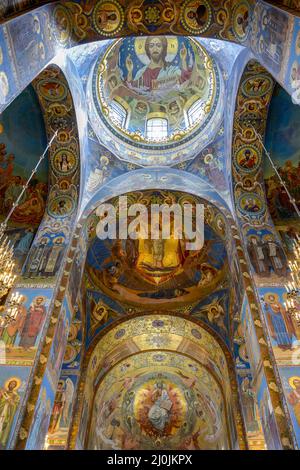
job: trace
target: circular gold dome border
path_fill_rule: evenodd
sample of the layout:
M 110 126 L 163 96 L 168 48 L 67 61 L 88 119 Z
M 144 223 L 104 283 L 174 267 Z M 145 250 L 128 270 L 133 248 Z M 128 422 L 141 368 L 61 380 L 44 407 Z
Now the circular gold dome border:
M 200 1 L 196 2 L 193 0 L 186 0 L 183 5 L 181 10 L 180 19 L 181 22 L 183 26 L 186 30 L 192 34 L 200 34 L 205 32 L 209 27 L 211 23 L 212 19 L 212 12 L 211 8 L 209 4 L 206 0 L 198 0 Z M 203 26 L 198 28 L 194 28 L 191 24 L 188 24 L 186 17 L 186 15 L 188 7 L 191 3 L 198 3 L 198 6 L 204 5 L 207 8 L 208 12 L 208 17 L 206 22 Z
M 114 37 L 122 28 L 124 24 L 125 16 L 124 11 L 121 5 L 115 0 L 100 0 L 96 5 L 94 9 L 92 18 L 94 27 L 97 32 L 102 35 L 108 37 Z M 109 31 L 110 30 L 105 29 L 105 25 L 102 29 L 99 25 L 99 22 L 97 17 L 100 9 L 104 4 L 108 4 L 115 7 L 115 11 L 119 14 L 119 22 L 115 24 L 113 28 Z

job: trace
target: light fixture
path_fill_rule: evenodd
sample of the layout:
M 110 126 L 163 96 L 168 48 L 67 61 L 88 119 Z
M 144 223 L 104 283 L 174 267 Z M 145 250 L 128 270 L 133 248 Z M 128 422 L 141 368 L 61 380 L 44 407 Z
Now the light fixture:
M 0 328 L 5 328 L 7 327 L 16 320 L 19 311 L 19 307 L 22 299 L 22 295 L 18 292 L 14 292 L 11 296 L 6 305 L 0 307 Z

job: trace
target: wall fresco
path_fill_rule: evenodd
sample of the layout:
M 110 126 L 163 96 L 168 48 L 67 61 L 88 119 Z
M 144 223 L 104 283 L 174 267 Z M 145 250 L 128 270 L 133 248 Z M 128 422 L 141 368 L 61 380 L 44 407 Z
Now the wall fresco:
M 273 450 L 279 450 L 282 448 L 281 445 L 280 440 L 273 409 L 268 390 L 265 376 L 261 374 L 258 379 L 257 390 L 257 399 L 261 417 L 263 430 L 267 447 L 268 449 Z
M 288 90 L 292 89 L 292 95 L 294 100 L 298 100 L 299 104 L 299 91 L 300 69 L 300 58 L 299 60 L 300 52 L 300 48 L 299 44 L 300 36 L 299 34 L 300 30 L 300 19 L 295 17 L 293 33 L 291 40 L 289 62 L 285 77 L 284 85 Z
M 297 367 L 284 367 L 280 369 L 284 390 L 287 397 L 287 401 L 292 421 L 298 442 L 300 441 L 300 429 L 299 396 L 300 387 L 299 370 L 299 366 Z
M 228 448 L 228 438 L 226 431 L 224 408 L 220 391 L 214 379 L 196 362 L 179 355 L 173 355 L 167 352 L 158 352 L 154 353 L 143 353 L 128 359 L 112 369 L 101 383 L 96 394 L 91 424 L 88 448 L 93 449 L 168 449 L 172 448 L 181 449 L 212 449 Z M 193 372 L 197 372 L 196 379 Z
M 26 450 L 44 450 L 44 440 L 48 427 L 51 411 L 51 403 L 53 403 L 55 394 L 51 380 L 46 372 L 41 387 L 41 391 L 39 396 L 35 405 L 33 423 L 30 433 L 26 443 Z
M 44 449 L 46 443 L 45 440 L 51 415 L 51 410 L 54 404 L 55 392 L 58 383 L 67 341 L 71 318 L 71 312 L 66 298 L 65 298 L 56 326 L 55 332 L 51 347 L 46 369 L 41 386 L 41 390 L 35 408 L 32 426 L 29 433 L 26 444 L 26 449 L 35 449 L 40 450 Z M 61 383 L 58 387 L 61 388 Z
M 120 303 L 127 303 L 135 305 L 146 305 L 148 309 L 157 307 L 170 309 L 172 302 L 176 305 L 198 300 L 202 291 L 201 298 L 208 294 L 223 279 L 226 262 L 226 249 L 224 243 L 224 237 L 226 230 L 226 224 L 224 219 L 213 207 L 207 206 L 204 246 L 201 250 L 191 251 L 186 250 L 184 240 L 177 239 L 173 236 L 170 240 L 161 240 L 155 247 L 152 240 L 134 240 L 101 240 L 95 236 L 95 229 L 99 219 L 91 219 L 94 227 L 92 233 L 90 225 L 90 245 L 87 255 L 87 286 L 92 289 L 97 288 Z M 182 204 L 186 201 L 194 202 L 193 198 L 185 194 L 157 191 L 153 192 L 132 193 L 128 194 L 128 200 L 132 203 L 141 201 L 149 205 L 153 202 L 161 204 L 169 200 Z M 173 288 L 174 279 L 180 280 L 181 288 Z M 114 204 L 118 204 L 117 198 Z
M 286 292 L 284 288 L 264 288 L 259 290 L 263 301 L 263 306 L 264 316 L 276 361 L 278 365 L 278 369 L 287 403 L 290 413 L 298 446 L 300 442 L 300 430 L 298 421 L 297 394 L 297 377 L 300 372 L 299 366 L 300 338 L 300 321 L 285 308 Z M 296 307 L 299 311 L 300 305 L 296 304 Z M 292 393 L 293 389 L 296 392 Z
M 24 360 L 32 358 L 32 352 L 36 350 L 46 319 L 46 315 L 49 305 L 49 301 L 52 291 L 49 289 L 18 289 L 22 299 L 17 313 L 16 321 L 7 328 L 1 330 L 1 340 L 5 343 L 7 351 L 6 354 L 6 361 L 21 361 L 24 354 Z
M 300 208 L 300 187 L 298 131 L 298 127 L 300 123 L 300 118 L 299 107 L 293 104 L 289 95 L 278 85 L 275 88 L 271 103 L 266 133 L 266 138 L 265 142 L 267 149 L 270 153 L 271 157 L 296 204 Z M 292 260 L 294 256 L 294 251 L 296 236 L 300 229 L 300 224 L 294 208 L 285 190 L 280 184 L 279 179 L 266 159 L 264 167 L 264 177 L 269 210 L 277 230 L 281 238 L 286 255 Z M 278 118 L 278 113 L 280 109 L 280 121 Z
M 79 308 L 77 306 L 77 311 L 71 324 L 60 376 L 58 383 L 48 431 L 45 442 L 45 448 L 48 450 L 60 450 L 67 448 L 67 441 L 75 404 L 77 388 L 80 374 L 80 366 L 83 353 L 83 327 Z
M 230 342 L 229 307 L 229 294 L 228 290 L 224 289 L 219 289 L 221 290 L 216 290 L 213 294 L 209 295 L 205 300 L 197 305 L 191 312 L 191 316 L 199 319 L 209 324 L 213 325 L 214 329 L 217 331 L 227 344 Z
M 45 149 L 47 144 L 45 128 L 38 100 L 33 88 L 29 86 L 18 97 L 2 114 L 0 120 L 0 219 L 3 221 L 22 190 L 31 173 Z M 6 233 L 13 246 L 19 269 L 21 269 L 31 244 L 37 228 L 45 212 L 48 189 L 48 166 L 47 155 L 40 165 L 31 182 L 11 216 L 9 222 L 9 226 Z M 28 112 L 31 116 L 31 120 L 24 119 Z
M 241 310 L 237 312 L 233 319 L 234 327 L 234 334 L 233 343 L 236 369 L 238 380 L 240 398 L 243 404 L 242 409 L 247 436 L 248 445 L 250 450 L 260 450 L 269 449 L 273 444 L 272 440 L 266 438 L 269 434 L 269 432 L 266 421 L 262 414 L 262 410 L 259 406 L 258 401 L 258 395 L 260 392 L 257 382 L 257 378 L 261 372 L 261 355 L 252 317 L 250 312 L 249 303 L 245 295 Z
M 0 425 L 0 449 L 3 450 L 10 446 L 10 437 L 14 435 L 17 417 L 17 410 L 22 398 L 26 391 L 26 384 L 28 380 L 30 369 L 29 367 L 9 366 L 0 364 L 0 371 L 1 380 L 0 385 L 0 414 L 1 418 Z
M 237 100 L 234 128 L 233 149 L 234 153 L 233 160 L 233 169 L 234 191 L 236 205 L 241 227 L 246 240 L 247 250 L 258 282 L 270 282 L 270 279 L 283 278 L 287 275 L 286 260 L 279 235 L 275 229 L 271 218 L 272 214 L 267 209 L 267 203 L 263 185 L 263 178 L 261 162 L 263 155 L 263 149 L 256 132 L 263 136 L 265 131 L 267 106 L 270 102 L 273 90 L 272 79 L 264 73 L 264 69 L 257 63 L 249 62 L 241 80 L 240 91 Z
M 300 110 L 298 106 L 293 104 L 291 98 L 281 87 L 276 85 L 270 105 L 265 141 L 266 148 L 270 152 L 272 160 L 276 166 L 290 193 L 300 208 L 300 178 L 299 155 L 299 139 L 298 130 L 300 123 Z M 297 219 L 295 211 L 289 200 L 288 196 L 285 191 L 280 185 L 279 180 L 267 159 L 265 159 L 264 168 L 264 176 L 270 213 L 276 226 L 288 223 L 288 219 Z M 278 113 L 280 109 L 280 120 Z
M 233 128 L 233 184 L 235 203 L 240 226 L 251 263 L 256 285 L 283 285 L 287 276 L 286 258 L 282 248 L 280 238 L 276 231 L 267 208 L 267 203 L 263 187 L 263 171 L 260 163 L 263 153 L 263 149 L 257 134 L 264 136 L 268 107 L 271 99 L 273 88 L 272 79 L 258 63 L 250 61 L 247 65 L 241 78 L 239 91 L 237 97 Z M 270 380 L 268 371 L 265 366 L 263 374 L 268 382 L 268 390 L 258 398 L 259 403 L 264 403 L 263 408 L 259 405 L 267 447 L 274 448 L 278 445 L 272 430 L 268 431 L 268 424 L 269 418 L 266 418 L 269 400 L 274 410 L 278 409 L 274 402 L 274 398 L 278 402 L 274 395 L 274 389 L 270 388 L 274 380 L 278 380 L 278 376 Z M 259 329 L 260 321 L 258 316 L 254 324 L 261 350 L 262 338 L 259 339 Z M 282 423 L 274 413 L 271 418 L 275 420 L 278 432 L 282 432 Z M 295 443 L 295 438 L 290 425 L 286 424 L 286 431 L 291 434 L 291 438 Z M 285 398 L 280 388 L 280 398 L 281 406 L 284 406 Z M 249 303 L 251 313 L 253 316 L 253 304 Z M 277 360 L 271 359 L 277 369 Z M 285 407 L 286 419 L 290 419 Z M 242 330 L 237 334 L 242 337 Z M 256 384 L 256 390 L 258 394 L 259 388 Z M 254 382 L 258 379 L 254 376 Z
M 114 364 L 135 352 L 141 351 L 145 349 L 159 350 L 163 344 L 169 351 L 175 348 L 178 352 L 182 351 L 200 362 L 204 360 L 208 367 L 218 378 L 224 387 L 225 393 L 229 400 L 231 390 L 228 379 L 225 356 L 216 340 L 211 337 L 209 333 L 193 323 L 181 318 L 163 315 L 150 315 L 128 320 L 111 330 L 99 341 L 89 357 L 89 363 L 87 375 L 80 380 L 84 381 L 80 387 L 80 397 L 85 399 L 81 403 L 80 413 L 74 419 L 74 425 L 77 429 L 72 441 L 73 443 L 76 435 L 78 448 L 83 448 L 86 434 L 86 427 L 89 415 L 91 411 L 90 404 L 92 393 L 93 383 L 98 383 Z M 127 367 L 122 367 L 123 374 L 126 374 Z M 202 354 L 205 353 L 206 360 Z M 201 346 L 201 351 L 197 349 Z
M 19 292 L 21 296 L 21 303 L 18 309 L 18 313 L 15 321 L 6 328 L 0 329 L 0 335 L 1 345 L 4 345 L 4 364 L 7 364 L 7 369 L 18 370 L 17 376 L 23 377 L 22 388 L 23 392 L 28 385 L 29 375 L 31 371 L 41 338 L 43 334 L 47 318 L 47 313 L 52 292 L 50 289 L 20 289 Z M 6 428 L 5 436 L 6 434 L 5 443 L 6 447 L 10 447 L 15 437 L 15 430 Z M 21 395 L 17 394 L 16 403 L 14 410 L 15 424 L 17 420 L 20 412 L 20 408 L 24 392 Z M 1 379 L 4 371 L 1 366 Z
M 289 15 L 283 11 L 276 9 L 269 5 L 258 3 L 254 9 L 251 36 L 251 42 L 252 50 L 257 53 L 260 58 L 262 63 L 271 71 L 277 73 L 279 81 L 283 79 L 285 69 L 284 66 L 284 61 L 286 61 L 288 54 L 289 40 L 289 31 L 291 28 L 291 21 L 289 21 Z

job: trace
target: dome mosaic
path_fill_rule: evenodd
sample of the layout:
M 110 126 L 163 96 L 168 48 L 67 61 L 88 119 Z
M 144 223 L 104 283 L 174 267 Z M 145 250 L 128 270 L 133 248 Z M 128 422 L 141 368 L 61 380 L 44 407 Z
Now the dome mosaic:
M 94 130 L 105 144 L 117 139 L 116 152 L 123 158 L 133 160 L 139 159 L 144 164 L 174 163 L 179 159 L 189 158 L 192 150 L 191 141 L 197 136 L 197 151 L 202 140 L 206 142 L 216 127 L 220 92 L 220 77 L 216 63 L 203 46 L 195 40 L 185 37 L 173 37 L 157 36 L 151 37 L 122 39 L 112 44 L 96 63 L 92 79 L 93 102 L 96 118 L 92 119 Z M 139 156 L 134 157 L 138 148 Z M 189 145 L 189 151 L 184 150 Z

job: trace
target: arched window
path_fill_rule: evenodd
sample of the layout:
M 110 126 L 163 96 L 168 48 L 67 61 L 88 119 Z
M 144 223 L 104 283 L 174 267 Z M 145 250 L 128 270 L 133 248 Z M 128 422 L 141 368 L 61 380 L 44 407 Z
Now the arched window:
M 194 125 L 197 121 L 199 121 L 204 112 L 203 105 L 204 107 L 204 104 L 202 100 L 200 99 L 196 101 L 195 101 L 188 110 L 187 113 L 188 121 L 188 125 L 190 126 Z
M 164 118 L 152 118 L 147 120 L 147 125 L 146 132 L 147 138 L 151 140 L 155 140 L 159 141 L 168 136 L 168 120 Z
M 110 115 L 117 125 L 124 128 L 125 126 L 127 116 L 127 112 L 125 108 L 119 103 L 117 101 L 113 100 L 111 104 Z

